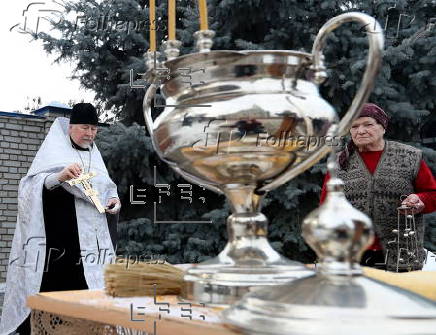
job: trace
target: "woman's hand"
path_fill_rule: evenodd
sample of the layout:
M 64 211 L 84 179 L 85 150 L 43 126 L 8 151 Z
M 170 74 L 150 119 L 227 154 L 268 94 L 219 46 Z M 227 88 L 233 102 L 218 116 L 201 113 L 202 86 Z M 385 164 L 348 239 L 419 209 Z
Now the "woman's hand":
M 425 207 L 424 203 L 422 202 L 418 195 L 414 194 L 410 194 L 407 198 L 402 201 L 401 205 L 404 206 L 410 207 L 412 209 L 412 213 L 415 214 L 419 213 L 423 211 Z M 402 213 L 406 213 L 407 209 L 406 211 L 402 211 Z

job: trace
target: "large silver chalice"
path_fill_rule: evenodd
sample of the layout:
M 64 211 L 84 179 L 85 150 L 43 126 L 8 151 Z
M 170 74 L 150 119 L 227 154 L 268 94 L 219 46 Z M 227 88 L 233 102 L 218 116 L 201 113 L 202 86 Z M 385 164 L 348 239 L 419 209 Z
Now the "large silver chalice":
M 335 143 L 333 137 L 344 134 L 368 98 L 381 62 L 384 39 L 379 24 L 374 25 L 374 18 L 364 14 L 351 12 L 335 17 L 322 27 L 314 43 L 312 53 L 293 51 L 210 51 L 213 34 L 209 31 L 197 31 L 199 53 L 179 56 L 174 43 L 167 46 L 168 60 L 147 71 L 146 78 L 152 82 L 144 98 L 144 116 L 155 149 L 161 158 L 190 182 L 201 184 L 226 196 L 230 203 L 232 212 L 227 221 L 229 243 L 217 257 L 194 266 L 186 272 L 182 298 L 216 305 L 233 303 L 254 287 L 282 284 L 311 274 L 302 264 L 288 260 L 273 250 L 267 239 L 267 218 L 260 212 L 262 199 L 267 193 L 309 168 L 325 155 Z M 318 85 L 327 79 L 321 51 L 328 34 L 342 23 L 356 21 L 365 26 L 369 42 L 369 53 L 366 68 L 361 85 L 348 111 L 335 130 L 332 126 L 338 121 L 334 108 L 319 95 Z M 158 86 L 166 104 L 164 111 L 153 122 L 151 108 Z M 168 75 L 161 83 L 157 83 L 158 72 L 163 70 Z M 186 70 L 189 70 L 189 84 Z

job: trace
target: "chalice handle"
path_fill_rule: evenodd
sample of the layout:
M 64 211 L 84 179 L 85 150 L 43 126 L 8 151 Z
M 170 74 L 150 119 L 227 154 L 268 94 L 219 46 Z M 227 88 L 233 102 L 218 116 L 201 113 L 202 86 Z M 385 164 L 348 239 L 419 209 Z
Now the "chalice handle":
M 369 51 L 366 69 L 363 76 L 362 83 L 357 92 L 346 114 L 338 124 L 333 124 L 328 131 L 328 135 L 333 136 L 342 136 L 346 134 L 354 119 L 356 119 L 363 105 L 367 100 L 374 86 L 374 80 L 381 65 L 382 53 L 384 46 L 384 39 L 382 29 L 378 22 L 372 17 L 363 13 L 353 12 L 349 12 L 335 17 L 326 22 L 321 28 L 314 42 L 312 50 L 313 63 L 311 67 L 315 72 L 315 76 L 314 81 L 318 84 L 322 83 L 326 77 L 325 69 L 323 63 L 323 56 L 321 51 L 325 43 L 328 34 L 344 23 L 355 21 L 363 23 L 369 39 Z M 324 146 L 315 152 L 304 161 L 296 167 L 284 173 L 270 183 L 260 187 L 256 192 L 260 194 L 272 190 L 288 181 L 315 164 L 331 150 L 329 146 Z
M 324 68 L 322 61 L 323 56 L 321 51 L 325 44 L 327 35 L 343 24 L 354 21 L 361 23 L 366 30 L 369 42 L 369 50 L 366 67 L 361 84 L 347 112 L 338 125 L 336 136 L 342 136 L 347 133 L 352 123 L 357 117 L 363 105 L 367 100 L 374 86 L 374 80 L 380 67 L 382 58 L 382 53 L 384 46 L 384 40 L 383 31 L 379 23 L 372 17 L 362 13 L 352 12 L 342 14 L 331 19 L 324 24 L 320 30 L 314 42 L 312 50 L 313 60 L 313 64 L 312 68 L 321 75 L 321 81 Z
M 146 126 L 151 138 L 153 147 L 158 154 L 160 158 L 164 161 L 174 170 L 188 181 L 188 182 L 202 186 L 207 189 L 215 192 L 219 194 L 223 194 L 220 188 L 214 185 L 205 183 L 203 180 L 180 169 L 177 165 L 172 162 L 167 160 L 163 155 L 155 141 L 153 134 L 154 124 L 151 113 L 152 111 L 151 104 L 155 97 L 158 85 L 153 83 L 148 88 L 144 97 L 143 104 L 143 112 Z

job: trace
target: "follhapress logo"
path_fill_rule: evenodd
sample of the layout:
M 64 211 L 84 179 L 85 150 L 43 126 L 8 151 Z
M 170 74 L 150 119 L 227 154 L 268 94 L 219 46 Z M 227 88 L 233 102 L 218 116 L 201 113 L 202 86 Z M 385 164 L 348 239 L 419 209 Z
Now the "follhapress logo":
M 12 31 L 17 31 L 18 33 L 34 35 L 38 34 L 41 30 L 41 28 L 44 22 L 50 23 L 49 22 L 57 17 L 59 19 L 58 24 L 60 21 L 60 16 L 62 16 L 62 12 L 63 6 L 59 3 L 54 0 L 50 2 L 31 2 L 26 8 L 22 10 L 21 21 L 14 25 L 8 30 Z
M 83 28 L 87 31 L 100 32 L 124 32 L 127 34 L 134 32 L 138 33 L 141 32 L 148 31 L 152 29 L 156 31 L 163 30 L 165 31 L 167 28 L 164 22 L 159 19 L 151 22 L 147 19 L 136 19 L 132 20 L 128 19 L 121 19 L 117 13 L 95 16 L 81 15 L 77 16 L 75 20 L 74 29 Z
M 122 17 L 119 13 L 108 12 L 103 15 L 97 11 L 91 14 L 77 13 L 75 17 L 70 17 L 68 21 L 72 24 L 72 32 L 79 30 L 84 30 L 90 32 L 102 32 L 100 33 L 114 32 L 118 33 L 123 32 L 127 34 L 133 32 L 140 33 L 152 29 L 156 31 L 166 31 L 167 29 L 164 21 L 160 18 L 151 23 L 146 17 L 143 19 Z M 42 28 L 44 21 L 46 24 L 46 28 L 50 29 L 50 22 L 54 22 L 58 25 L 62 20 L 66 20 L 65 15 L 65 7 L 54 0 L 50 2 L 31 2 L 27 7 L 22 10 L 21 21 L 17 23 L 10 28 L 11 32 L 16 31 L 23 34 L 28 34 L 35 36 L 45 28 Z

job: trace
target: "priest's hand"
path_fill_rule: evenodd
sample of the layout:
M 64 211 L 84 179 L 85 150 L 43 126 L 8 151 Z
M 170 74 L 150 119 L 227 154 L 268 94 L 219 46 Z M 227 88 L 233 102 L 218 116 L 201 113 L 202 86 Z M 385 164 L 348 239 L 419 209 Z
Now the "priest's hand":
M 407 198 L 402 201 L 401 205 L 406 206 L 411 208 L 413 212 L 414 215 L 423 211 L 425 206 L 423 202 L 421 200 L 418 195 L 414 194 L 410 194 Z M 403 214 L 407 213 L 405 212 L 407 211 L 402 211 Z
M 64 168 L 59 174 L 58 179 L 60 182 L 64 182 L 68 180 L 76 178 L 80 176 L 82 172 L 82 169 L 78 163 L 74 163 Z
M 121 203 L 119 199 L 117 198 L 110 198 L 107 203 L 106 210 L 107 213 L 111 214 L 115 214 L 119 212 L 121 207 Z

